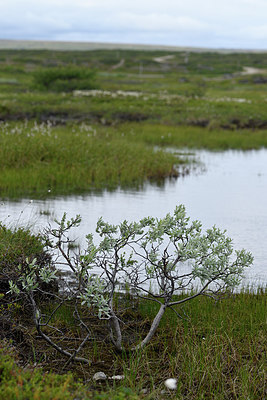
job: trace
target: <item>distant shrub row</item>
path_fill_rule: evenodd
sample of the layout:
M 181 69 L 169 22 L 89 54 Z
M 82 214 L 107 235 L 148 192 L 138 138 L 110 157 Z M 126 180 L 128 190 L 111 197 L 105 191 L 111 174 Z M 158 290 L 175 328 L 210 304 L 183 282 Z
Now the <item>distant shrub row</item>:
M 92 89 L 96 87 L 95 82 L 95 72 L 85 67 L 68 66 L 66 67 L 55 67 L 45 68 L 37 70 L 34 74 L 34 88 L 41 90 L 45 90 L 57 92 L 67 92 L 78 89 L 79 90 L 87 90 Z

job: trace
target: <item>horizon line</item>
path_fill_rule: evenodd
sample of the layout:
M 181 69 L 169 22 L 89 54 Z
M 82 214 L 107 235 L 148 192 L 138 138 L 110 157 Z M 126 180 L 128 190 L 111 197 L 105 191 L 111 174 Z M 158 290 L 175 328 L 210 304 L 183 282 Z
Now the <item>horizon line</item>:
M 24 39 L 0 39 L 0 50 L 57 50 L 61 51 L 66 50 L 72 50 L 89 51 L 101 49 L 106 50 L 156 50 L 179 52 L 179 51 L 196 52 L 209 52 L 232 53 L 246 53 L 250 52 L 255 53 L 266 53 L 267 49 L 250 49 L 230 48 L 222 47 L 214 48 L 210 47 L 186 46 L 180 46 L 156 44 L 127 43 L 107 42 L 84 41 L 46 40 Z

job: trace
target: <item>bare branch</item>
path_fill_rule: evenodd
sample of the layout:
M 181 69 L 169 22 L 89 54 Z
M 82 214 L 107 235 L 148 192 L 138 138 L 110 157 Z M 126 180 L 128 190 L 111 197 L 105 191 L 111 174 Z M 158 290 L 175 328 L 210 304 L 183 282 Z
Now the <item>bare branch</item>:
M 48 336 L 41 330 L 40 319 L 39 314 L 40 314 L 35 301 L 32 293 L 29 293 L 29 297 L 32 305 L 33 311 L 33 315 L 35 324 L 37 331 L 42 338 L 51 346 L 57 350 L 60 353 L 70 358 L 74 361 L 88 363 L 86 364 L 91 364 L 91 361 L 85 358 L 81 357 L 77 357 L 69 352 L 65 350 L 60 346 L 57 344 Z

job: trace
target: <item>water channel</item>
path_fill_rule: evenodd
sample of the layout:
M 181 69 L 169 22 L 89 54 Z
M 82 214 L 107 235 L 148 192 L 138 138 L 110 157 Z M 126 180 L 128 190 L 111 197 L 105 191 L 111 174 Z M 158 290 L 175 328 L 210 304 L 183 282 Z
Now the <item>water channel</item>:
M 100 194 L 93 194 L 77 196 L 55 197 L 49 192 L 50 197 L 45 200 L 32 201 L 28 199 L 17 201 L 0 201 L 0 220 L 8 226 L 29 225 L 36 231 L 41 229 L 56 218 L 60 219 L 64 211 L 70 217 L 80 214 L 82 218 L 82 222 L 75 235 L 83 246 L 85 235 L 95 230 L 97 220 L 101 215 L 107 222 L 118 223 L 125 219 L 131 221 L 138 220 L 145 216 L 164 217 L 168 212 L 172 213 L 176 205 L 184 204 L 191 219 L 198 219 L 202 222 L 205 229 L 215 225 L 222 229 L 226 229 L 228 235 L 233 239 L 234 247 L 238 249 L 244 248 L 251 251 L 254 257 L 254 265 L 246 274 L 243 285 L 266 286 L 267 282 L 267 149 L 243 152 L 239 151 L 211 152 L 207 151 L 196 151 L 194 157 L 201 163 L 191 173 L 175 180 L 167 180 L 161 187 L 148 183 L 140 190 L 126 190 L 118 189 L 113 192 L 104 191 Z

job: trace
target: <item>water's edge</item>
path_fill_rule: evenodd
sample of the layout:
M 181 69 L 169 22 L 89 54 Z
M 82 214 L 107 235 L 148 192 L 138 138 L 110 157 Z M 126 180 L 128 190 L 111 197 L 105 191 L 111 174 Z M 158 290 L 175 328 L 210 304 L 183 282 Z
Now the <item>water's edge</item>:
M 246 278 L 242 284 L 267 286 L 267 248 L 266 244 L 267 232 L 267 150 L 263 150 L 245 152 L 237 151 L 214 152 L 202 151 L 196 151 L 196 157 L 207 167 L 197 169 L 188 175 L 181 177 L 176 180 L 168 180 L 161 188 L 147 183 L 142 190 L 123 190 L 119 189 L 113 192 L 105 191 L 101 194 L 59 197 L 42 200 L 0 201 L 0 221 L 8 226 L 29 225 L 36 231 L 41 230 L 56 218 L 60 219 L 64 211 L 70 217 L 80 214 L 82 218 L 82 223 L 80 227 L 74 234 L 83 246 L 85 235 L 95 231 L 96 223 L 100 216 L 110 223 L 118 223 L 124 219 L 132 221 L 141 219 L 145 216 L 164 217 L 168 212 L 172 213 L 177 204 L 185 204 L 189 217 L 202 221 L 204 229 L 214 225 L 227 230 L 227 234 L 232 238 L 236 249 L 246 248 L 251 251 L 254 256 L 254 264 L 250 271 L 246 273 Z

